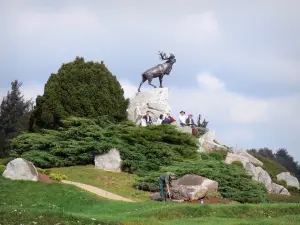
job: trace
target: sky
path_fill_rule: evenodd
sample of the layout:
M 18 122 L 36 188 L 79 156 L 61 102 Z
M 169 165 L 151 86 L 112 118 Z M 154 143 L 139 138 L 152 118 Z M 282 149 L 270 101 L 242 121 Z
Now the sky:
M 166 0 L 162 1 L 120 0 L 87 0 L 83 1 L 55 0 L 50 1 L 34 0 L 9 0 L 0 2 L 0 26 L 1 30 L 0 43 L 0 98 L 9 90 L 11 81 L 17 79 L 23 82 L 23 92 L 26 98 L 35 98 L 38 94 L 42 95 L 44 86 L 52 72 L 56 73 L 62 64 L 72 61 L 78 56 L 82 56 L 88 61 L 103 61 L 112 73 L 116 75 L 123 87 L 126 97 L 131 97 L 135 94 L 143 72 L 161 62 L 157 56 L 158 50 L 174 54 L 177 60 L 170 75 L 164 77 L 164 87 L 170 88 L 169 99 L 173 116 L 178 117 L 179 111 L 183 110 L 196 116 L 200 114 L 209 121 L 208 128 L 216 131 L 218 141 L 229 146 L 245 148 L 257 148 L 268 147 L 272 149 L 287 148 L 290 154 L 300 161 L 300 150 L 298 138 L 300 133 L 300 120 L 299 116 L 300 106 L 300 0 L 254 0 L 250 1 L 230 0 Z M 141 89 L 150 89 L 146 82 Z M 154 80 L 153 84 L 158 84 L 158 80 Z

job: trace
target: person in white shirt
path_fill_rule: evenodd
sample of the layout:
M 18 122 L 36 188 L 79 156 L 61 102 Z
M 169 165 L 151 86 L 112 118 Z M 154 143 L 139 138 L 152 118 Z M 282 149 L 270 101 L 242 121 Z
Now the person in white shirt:
M 179 122 L 180 126 L 185 126 L 186 124 L 186 120 L 187 118 L 184 111 L 181 111 L 179 117 Z
M 157 120 L 156 124 L 159 125 L 161 124 L 164 118 L 164 115 L 162 114 L 160 114 L 159 118 Z

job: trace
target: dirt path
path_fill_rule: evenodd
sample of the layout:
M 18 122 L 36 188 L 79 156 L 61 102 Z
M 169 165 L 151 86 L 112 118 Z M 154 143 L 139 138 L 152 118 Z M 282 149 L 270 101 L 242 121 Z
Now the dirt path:
M 85 190 L 93 193 L 99 196 L 113 200 L 123 201 L 128 202 L 135 202 L 135 201 L 123 197 L 104 190 L 93 186 L 81 183 L 71 181 L 63 180 L 61 182 L 66 184 L 70 184 L 78 187 Z

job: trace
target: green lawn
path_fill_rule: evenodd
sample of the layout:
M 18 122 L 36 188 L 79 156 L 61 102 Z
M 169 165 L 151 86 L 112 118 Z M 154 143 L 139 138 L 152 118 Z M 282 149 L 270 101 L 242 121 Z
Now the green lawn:
M 61 173 L 68 176 L 68 180 L 82 183 L 90 185 L 101 188 L 105 190 L 122 196 L 133 200 L 140 201 L 150 201 L 150 193 L 138 190 L 136 190 L 133 186 L 136 177 L 136 175 L 120 172 L 121 173 L 116 172 L 112 172 L 101 170 L 96 168 L 92 164 L 87 166 L 78 166 L 58 168 L 52 168 L 51 172 L 57 173 Z
M 192 205 L 176 203 L 143 202 L 137 203 L 129 203 L 114 201 L 103 199 L 70 185 L 58 184 L 57 183 L 49 184 L 37 182 L 23 181 L 11 181 L 0 177 L 0 224 L 27 224 L 39 224 L 48 225 L 58 224 L 62 225 L 71 224 L 125 224 L 129 225 L 140 224 L 174 224 L 179 225 L 200 224 L 213 225 L 217 224 L 232 225 L 239 225 L 262 224 L 269 225 L 273 224 L 280 225 L 290 225 L 300 224 L 300 204 L 262 204 L 254 205 L 248 204 L 214 205 Z

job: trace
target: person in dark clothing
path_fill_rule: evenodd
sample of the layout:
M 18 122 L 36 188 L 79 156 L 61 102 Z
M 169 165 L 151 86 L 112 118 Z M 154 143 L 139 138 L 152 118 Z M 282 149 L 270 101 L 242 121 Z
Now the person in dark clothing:
M 173 117 L 172 118 L 168 112 L 166 116 L 166 117 L 162 122 L 162 124 L 170 124 L 175 121 Z
M 187 125 L 193 128 L 194 127 L 197 125 L 194 123 L 193 116 L 192 114 L 189 114 L 187 119 L 186 120 L 186 125 Z
M 147 111 L 145 116 L 143 116 L 143 119 L 145 119 L 147 125 L 151 125 L 152 123 L 152 119 L 150 115 L 150 111 Z
M 174 173 L 170 172 L 166 172 L 159 177 L 158 182 L 160 190 L 160 195 L 163 201 L 166 201 L 168 196 L 171 200 L 171 194 L 170 190 L 171 182 L 172 180 L 176 179 L 176 177 Z

